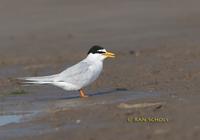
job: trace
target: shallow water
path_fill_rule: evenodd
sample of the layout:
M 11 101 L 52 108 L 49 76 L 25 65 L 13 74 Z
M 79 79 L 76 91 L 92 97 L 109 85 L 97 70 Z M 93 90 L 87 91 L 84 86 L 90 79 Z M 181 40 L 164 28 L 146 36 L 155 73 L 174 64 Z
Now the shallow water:
M 109 90 L 100 91 L 95 93 L 87 94 L 90 96 L 87 98 L 79 98 L 78 94 L 58 94 L 56 91 L 54 94 L 50 93 L 54 91 L 43 93 L 45 94 L 40 93 L 40 97 L 36 94 L 23 95 L 19 96 L 4 97 L 4 99 L 1 99 L 0 108 L 0 138 L 6 138 L 11 137 L 9 134 L 12 133 L 12 137 L 18 136 L 28 136 L 36 134 L 40 131 L 44 133 L 54 131 L 48 124 L 32 124 L 24 127 L 20 127 L 20 124 L 24 124 L 27 123 L 33 119 L 38 116 L 47 114 L 55 111 L 72 109 L 81 108 L 86 108 L 91 106 L 111 104 L 125 102 L 131 100 L 135 100 L 143 98 L 156 97 L 160 95 L 158 93 L 150 92 L 141 92 L 131 91 L 124 89 L 113 89 Z M 78 127 L 73 125 L 68 124 L 70 125 L 64 127 Z
M 13 114 L 11 115 L 29 114 L 39 112 L 46 112 L 62 108 L 67 109 L 85 107 L 96 105 L 111 104 L 121 102 L 125 102 L 130 100 L 134 100 L 142 98 L 153 97 L 159 96 L 159 94 L 154 92 L 141 92 L 131 91 L 124 89 L 112 89 L 101 91 L 95 92 L 97 93 L 88 92 L 89 97 L 84 99 L 80 98 L 78 94 L 74 93 L 64 94 L 57 93 L 56 90 L 57 89 L 53 90 L 43 93 L 34 93 L 26 95 L 14 96 L 5 97 L 1 99 L 0 108 L 0 114 L 7 115 Z
M 20 119 L 24 116 L 22 115 L 2 115 L 4 116 L 0 116 L 0 126 L 1 126 L 12 123 L 16 123 L 20 122 Z
M 156 93 L 150 92 L 151 93 L 130 91 L 125 89 L 110 89 L 112 90 L 107 90 L 95 93 L 89 94 L 89 97 L 84 99 L 79 98 L 79 96 L 68 94 L 56 97 L 56 94 L 46 93 L 49 95 L 44 94 L 40 94 L 40 98 L 33 98 L 38 95 L 37 94 L 6 97 L 5 98 L 1 100 L 0 107 L 0 114 L 2 114 L 2 116 L 0 116 L 0 125 L 3 125 L 14 122 L 20 122 L 20 120 L 26 116 L 27 118 L 27 114 L 32 114 L 43 113 L 59 109 L 68 109 L 86 107 L 94 105 L 113 104 L 113 103 L 124 102 L 131 100 L 136 100 L 141 98 L 154 97 L 158 96 L 160 94 Z

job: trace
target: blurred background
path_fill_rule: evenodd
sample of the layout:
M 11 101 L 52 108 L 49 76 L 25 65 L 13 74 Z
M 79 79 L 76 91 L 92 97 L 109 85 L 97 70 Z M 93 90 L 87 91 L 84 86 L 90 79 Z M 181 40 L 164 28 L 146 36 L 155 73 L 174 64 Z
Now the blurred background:
M 131 65 L 136 63 L 134 58 L 129 58 L 122 60 L 128 54 L 140 55 L 142 53 L 136 51 L 145 48 L 184 47 L 197 47 L 200 43 L 199 37 L 200 33 L 200 17 L 199 2 L 196 0 L 145 0 L 108 0 L 104 1 L 94 0 L 86 0 L 82 1 L 76 0 L 19 0 L 15 1 L 11 0 L 0 0 L 0 15 L 1 19 L 0 26 L 0 78 L 3 79 L 6 77 L 15 77 L 27 75 L 38 75 L 61 71 L 65 67 L 71 65 L 85 57 L 88 50 L 92 45 L 100 45 L 104 47 L 108 50 L 111 50 L 118 54 L 121 65 Z M 18 68 L 26 66 L 26 70 Z
M 128 49 L 140 47 L 162 47 L 167 44 L 180 46 L 186 43 L 199 44 L 199 40 L 198 37 L 200 33 L 199 2 L 196 0 L 187 1 L 189 0 L 123 0 L 108 0 L 104 1 L 94 0 L 86 0 L 82 1 L 76 0 L 19 0 L 15 1 L 11 0 L 0 0 L 0 15 L 1 19 L 0 26 L 0 57 L 1 63 L 7 64 L 12 63 L 16 64 L 25 63 L 26 59 L 34 61 L 42 58 L 42 61 L 61 59 L 70 58 L 67 56 L 71 55 L 82 58 L 84 55 L 92 45 L 97 44 L 104 46 L 106 48 L 121 52 L 125 52 L 129 51 Z
M 0 139 L 6 139 L 3 135 L 15 137 L 15 135 L 21 134 L 26 140 L 34 133 L 37 137 L 32 137 L 32 139 L 55 139 L 59 137 L 75 139 L 104 139 L 106 135 L 109 139 L 134 139 L 200 139 L 199 111 L 200 69 L 200 0 L 0 0 L 0 89 L 1 109 L 9 107 L 15 111 L 16 108 L 22 110 L 27 106 L 34 110 L 33 104 L 40 108 L 47 106 L 50 98 L 53 106 L 55 101 L 59 106 L 58 97 L 62 98 L 67 108 L 70 103 L 75 101 L 79 103 L 83 100 L 75 99 L 71 101 L 63 99 L 70 95 L 74 96 L 79 94 L 75 92 L 67 92 L 51 86 L 45 87 L 42 86 L 22 87 L 14 80 L 18 77 L 45 75 L 57 73 L 83 59 L 92 45 L 101 45 L 106 49 L 117 54 L 116 59 L 107 60 L 102 74 L 96 82 L 87 88 L 91 94 L 108 89 L 114 94 L 97 96 L 89 98 L 90 101 L 98 101 L 104 104 L 81 108 L 62 111 L 54 113 L 53 111 L 40 119 L 8 126 L 4 127 L 0 127 Z M 139 103 L 140 104 L 152 102 L 163 102 L 159 107 L 119 109 L 119 102 L 115 102 L 118 97 L 115 94 L 115 88 L 127 90 L 129 96 L 120 96 L 120 99 L 127 98 L 131 104 Z M 169 123 L 163 124 L 127 124 L 127 116 L 131 115 L 142 116 L 152 116 L 165 117 L 169 119 Z M 130 97 L 136 93 L 144 92 L 148 95 L 155 93 L 159 95 L 152 99 L 148 98 L 134 100 Z M 107 104 L 105 99 L 111 99 L 112 104 Z M 24 133 L 28 133 L 27 137 L 23 136 Z M 85 125 L 76 124 L 76 118 L 78 123 Z M 23 105 L 21 108 L 16 105 Z M 16 136 L 16 139 L 22 139 Z

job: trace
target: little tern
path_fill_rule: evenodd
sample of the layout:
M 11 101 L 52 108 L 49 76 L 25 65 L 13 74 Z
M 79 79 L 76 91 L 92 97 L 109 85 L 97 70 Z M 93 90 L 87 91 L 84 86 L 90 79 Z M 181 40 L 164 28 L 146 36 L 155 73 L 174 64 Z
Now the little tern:
M 114 58 L 116 54 L 106 51 L 103 47 L 96 45 L 92 47 L 91 47 L 88 53 L 87 57 L 78 63 L 68 68 L 60 73 L 48 76 L 32 77 L 27 77 L 19 78 L 20 80 L 24 80 L 24 83 L 37 84 L 48 84 L 56 86 L 61 88 L 67 91 L 79 91 L 80 95 L 80 97 L 88 97 L 85 93 L 83 89 L 85 87 L 89 85 L 97 79 L 102 71 L 103 67 L 103 60 L 107 58 Z

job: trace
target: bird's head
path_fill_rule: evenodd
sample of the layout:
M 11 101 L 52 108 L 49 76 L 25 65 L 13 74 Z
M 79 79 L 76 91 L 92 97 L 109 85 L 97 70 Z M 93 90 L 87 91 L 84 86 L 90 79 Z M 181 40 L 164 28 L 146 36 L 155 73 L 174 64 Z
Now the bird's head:
M 96 45 L 92 47 L 91 47 L 89 51 L 88 52 L 88 56 L 92 58 L 93 59 L 103 60 L 107 58 L 114 58 L 115 56 L 115 54 L 110 52 L 106 51 L 107 50 L 102 47 L 97 45 Z

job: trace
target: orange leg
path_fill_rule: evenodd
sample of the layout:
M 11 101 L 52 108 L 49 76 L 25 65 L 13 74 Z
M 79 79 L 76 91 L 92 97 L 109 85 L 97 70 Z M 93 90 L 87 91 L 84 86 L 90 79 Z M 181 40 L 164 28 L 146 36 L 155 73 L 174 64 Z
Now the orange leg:
M 79 90 L 80 94 L 80 97 L 83 98 L 88 97 L 87 94 L 86 96 L 83 90 L 84 89 L 81 89 Z

